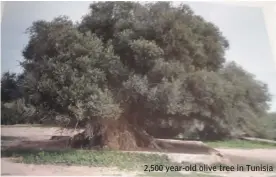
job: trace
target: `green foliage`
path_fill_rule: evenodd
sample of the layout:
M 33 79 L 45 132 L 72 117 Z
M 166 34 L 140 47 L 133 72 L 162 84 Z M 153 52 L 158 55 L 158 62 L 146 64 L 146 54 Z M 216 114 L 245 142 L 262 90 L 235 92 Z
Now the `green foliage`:
M 30 95 L 30 101 L 35 104 L 44 103 L 44 107 L 62 114 L 71 116 L 75 121 L 79 121 L 93 117 L 114 118 L 120 113 L 120 108 L 114 101 L 113 96 L 109 90 L 109 86 L 106 80 L 109 75 L 115 76 L 117 71 L 111 68 L 120 67 L 119 58 L 114 55 L 112 47 L 108 44 L 104 45 L 96 35 L 89 33 L 83 34 L 77 31 L 71 23 L 65 17 L 52 20 L 54 22 L 46 23 L 48 28 L 44 29 L 45 33 L 49 34 L 50 38 L 46 39 L 43 38 L 45 49 L 41 49 L 33 58 L 27 58 L 30 62 L 25 61 L 22 65 L 26 68 L 26 78 L 25 87 Z M 32 43 L 28 46 L 24 55 L 29 52 L 32 45 L 39 46 L 41 42 L 34 37 L 41 35 L 37 29 L 43 28 L 43 26 L 39 27 L 40 23 L 35 23 L 31 31 L 31 37 L 36 43 Z M 51 48 L 53 43 L 57 46 L 49 52 L 47 48 Z M 29 66 L 33 69 L 28 70 Z
M 262 118 L 263 122 L 262 121 L 265 131 L 266 129 L 266 133 L 269 138 L 272 139 L 276 140 L 276 114 L 275 112 L 271 112 L 267 114 L 267 116 L 266 114 L 264 118 Z
M 219 135 L 223 137 L 228 136 L 234 130 L 244 131 L 257 136 L 262 136 L 262 130 L 258 129 L 260 117 L 265 114 L 270 95 L 268 94 L 267 87 L 234 63 L 225 65 L 224 54 L 229 45 L 217 27 L 198 16 L 186 5 L 175 7 L 166 2 L 149 3 L 145 5 L 131 2 L 100 2 L 90 5 L 90 11 L 79 24 L 75 24 L 66 17 L 58 17 L 49 22 L 45 21 L 37 21 L 29 28 L 30 40 L 23 53 L 25 60 L 22 64 L 24 68 L 24 92 L 27 96 L 29 102 L 45 112 L 51 112 L 58 117 L 66 117 L 71 123 L 84 122 L 98 118 L 103 119 L 115 119 L 122 118 L 145 129 L 150 130 L 152 125 L 157 127 L 156 132 L 150 132 L 160 137 L 160 126 L 175 130 L 175 134 L 183 132 L 183 127 L 188 121 L 197 120 L 205 126 L 198 132 L 199 136 L 208 139 L 216 139 Z
M 4 72 L 1 79 L 1 101 L 4 102 L 9 102 L 14 100 L 20 97 L 21 97 L 20 82 L 22 80 L 22 76 L 18 75 L 14 74 L 16 73 Z
M 32 120 L 33 119 L 34 119 L 36 114 L 36 110 L 33 106 L 26 104 L 24 99 L 18 99 L 14 101 L 7 103 L 1 103 L 1 124 L 3 125 L 16 124 L 31 123 L 36 121 Z
M 17 75 L 14 73 L 7 72 L 2 75 L 1 82 L 1 124 L 12 124 L 27 123 L 35 112 L 35 108 L 30 105 L 27 105 L 25 100 L 23 96 L 22 83 L 24 79 L 24 75 Z

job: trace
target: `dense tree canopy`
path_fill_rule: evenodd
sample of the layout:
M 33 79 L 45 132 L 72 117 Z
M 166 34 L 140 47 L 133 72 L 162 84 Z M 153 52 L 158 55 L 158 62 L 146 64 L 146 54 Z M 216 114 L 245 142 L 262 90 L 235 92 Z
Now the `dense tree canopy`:
M 1 79 L 1 101 L 4 102 L 9 102 L 15 100 L 20 97 L 22 96 L 22 94 L 20 88 L 20 83 L 22 80 L 22 76 L 18 75 L 14 74 L 16 73 L 4 72 Z
M 262 132 L 257 128 L 261 116 L 266 113 L 270 96 L 266 85 L 258 81 L 250 74 L 234 63 L 225 63 L 224 53 L 229 46 L 228 42 L 217 27 L 213 24 L 194 14 L 186 4 L 175 7 L 166 2 L 143 4 L 131 2 L 99 2 L 90 5 L 90 13 L 85 16 L 80 23 L 75 24 L 66 17 L 58 17 L 50 21 L 36 21 L 28 30 L 31 39 L 22 53 L 25 59 L 22 63 L 24 70 L 24 94 L 27 95 L 28 101 L 38 109 L 55 116 L 68 123 L 83 125 L 96 120 L 105 125 L 107 120 L 116 121 L 127 126 L 129 130 L 145 131 L 152 135 L 162 137 L 166 134 L 172 137 L 181 133 L 188 123 L 197 120 L 205 125 L 198 131 L 199 137 L 208 139 L 228 136 L 234 130 L 245 131 L 252 134 L 260 136 Z
M 264 115 L 266 116 L 262 118 L 262 121 L 264 122 L 262 122 L 267 134 L 267 136 L 268 138 L 276 140 L 276 112 L 270 112 L 266 115 Z

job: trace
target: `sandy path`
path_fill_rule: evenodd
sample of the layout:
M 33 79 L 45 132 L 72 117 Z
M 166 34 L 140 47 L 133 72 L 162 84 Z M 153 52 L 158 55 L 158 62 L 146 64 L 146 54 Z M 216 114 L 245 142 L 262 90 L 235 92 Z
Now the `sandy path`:
M 127 176 L 131 177 L 136 175 L 135 173 L 131 173 L 121 172 L 118 169 L 114 168 L 95 167 L 79 166 L 70 166 L 42 165 L 36 165 L 28 164 L 14 163 L 9 160 L 11 159 L 7 159 L 1 158 L 1 175 L 26 176 L 77 176 L 75 175 L 82 176 Z
M 230 157 L 242 160 L 245 159 L 245 160 L 249 158 L 253 160 L 258 160 L 262 162 L 263 163 L 276 163 L 276 149 L 228 149 L 218 148 L 217 150 L 226 155 L 230 156 Z

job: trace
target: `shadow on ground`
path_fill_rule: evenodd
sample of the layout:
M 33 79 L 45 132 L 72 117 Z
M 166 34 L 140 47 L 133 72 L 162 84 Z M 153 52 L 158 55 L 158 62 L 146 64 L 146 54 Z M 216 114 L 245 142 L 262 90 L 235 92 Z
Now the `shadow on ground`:
M 2 173 L 1 176 L 12 176 L 12 174 L 8 173 Z
M 27 138 L 26 137 L 22 137 L 18 136 L 20 137 L 16 136 L 1 136 L 1 141 L 9 141 L 22 140 L 27 140 Z

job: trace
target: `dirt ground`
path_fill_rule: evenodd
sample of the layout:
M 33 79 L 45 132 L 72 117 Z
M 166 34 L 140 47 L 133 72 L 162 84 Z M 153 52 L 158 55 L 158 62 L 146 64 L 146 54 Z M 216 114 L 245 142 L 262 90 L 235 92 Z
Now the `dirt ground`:
M 1 175 L 62 175 L 67 176 L 74 175 L 105 176 L 103 175 L 111 176 L 137 176 L 138 172 L 122 172 L 115 168 L 90 167 L 78 166 L 67 166 L 45 165 L 34 165 L 14 163 L 9 159 L 5 158 L 1 158 Z M 9 145 L 15 144 L 23 140 L 38 140 L 40 141 L 45 140 L 49 140 L 51 136 L 56 135 L 71 135 L 79 132 L 77 131 L 65 131 L 61 132 L 56 128 L 53 127 L 49 128 L 22 126 L 1 126 L 1 143 L 2 147 L 11 146 Z M 256 149 L 252 150 L 234 149 L 217 149 L 226 157 L 232 162 L 236 164 L 246 164 L 250 161 L 262 162 L 262 164 L 275 163 L 276 165 L 276 149 Z M 215 175 L 231 177 L 241 176 L 246 177 L 246 176 L 255 177 L 276 177 L 276 168 L 273 173 L 261 172 L 233 172 L 229 173 L 221 172 L 215 172 Z M 209 156 L 201 154 L 168 153 L 164 153 L 174 160 L 180 160 L 191 161 L 196 162 L 203 159 L 207 161 Z M 154 153 L 152 152 L 142 152 L 145 153 Z M 209 173 L 211 176 L 213 175 Z
M 52 165 L 31 165 L 27 164 L 15 163 L 11 162 L 10 159 L 1 158 L 1 175 L 25 176 L 77 176 L 112 176 L 127 176 L 131 177 L 136 175 L 136 173 L 130 174 L 132 173 L 120 172 L 118 169 L 114 168 L 92 167 L 80 166 L 64 166 L 58 165 L 60 166 Z

